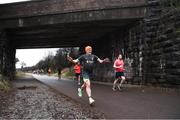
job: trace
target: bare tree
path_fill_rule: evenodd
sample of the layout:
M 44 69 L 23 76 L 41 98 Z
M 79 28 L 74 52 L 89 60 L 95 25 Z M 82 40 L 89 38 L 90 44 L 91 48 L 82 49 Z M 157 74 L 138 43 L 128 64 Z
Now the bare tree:
M 23 61 L 19 64 L 21 64 L 21 69 L 23 69 L 26 65 L 27 64 Z

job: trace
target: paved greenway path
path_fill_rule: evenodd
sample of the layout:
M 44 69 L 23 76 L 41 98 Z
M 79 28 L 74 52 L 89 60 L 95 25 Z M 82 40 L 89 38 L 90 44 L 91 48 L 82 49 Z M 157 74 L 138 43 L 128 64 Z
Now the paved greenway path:
M 125 88 L 123 92 L 117 91 L 116 92 L 112 91 L 111 86 L 107 85 L 97 84 L 92 84 L 92 93 L 93 97 L 96 101 L 96 103 L 95 107 L 101 111 L 106 114 L 107 118 L 113 119 L 114 118 L 120 118 L 133 119 L 137 118 L 146 119 L 170 119 L 179 118 L 180 120 L 180 91 L 176 90 L 169 89 L 151 88 L 146 88 L 143 90 L 139 87 L 131 87 Z M 75 81 L 71 80 L 64 79 L 58 80 L 58 78 L 44 75 L 33 75 L 35 78 L 62 93 L 83 104 L 88 106 L 88 98 L 84 91 L 83 98 L 79 98 L 77 95 L 77 84 Z

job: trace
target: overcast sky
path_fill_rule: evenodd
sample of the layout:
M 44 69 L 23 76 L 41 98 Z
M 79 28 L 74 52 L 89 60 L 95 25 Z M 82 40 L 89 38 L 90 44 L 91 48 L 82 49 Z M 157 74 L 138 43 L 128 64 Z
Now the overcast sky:
M 41 60 L 45 57 L 49 55 L 48 54 L 51 52 L 54 56 L 55 54 L 58 49 L 59 48 L 52 48 L 50 49 L 17 49 L 16 52 L 16 58 L 20 59 L 18 60 L 20 61 L 16 64 L 16 68 L 20 68 L 21 66 L 21 62 L 25 62 L 26 63 L 26 67 L 32 66 L 35 65 Z
M 0 0 L 0 4 L 4 4 L 8 3 L 19 2 L 28 1 L 32 1 L 30 0 Z

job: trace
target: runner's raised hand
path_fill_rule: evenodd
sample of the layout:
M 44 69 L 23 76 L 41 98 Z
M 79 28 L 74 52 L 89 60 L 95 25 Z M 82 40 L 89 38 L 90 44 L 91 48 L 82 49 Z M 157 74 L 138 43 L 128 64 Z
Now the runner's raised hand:
M 73 62 L 72 56 L 71 58 L 68 53 L 67 56 L 67 60 L 70 60 L 68 61 Z
M 105 58 L 103 61 L 103 62 L 110 63 L 111 62 L 109 58 Z

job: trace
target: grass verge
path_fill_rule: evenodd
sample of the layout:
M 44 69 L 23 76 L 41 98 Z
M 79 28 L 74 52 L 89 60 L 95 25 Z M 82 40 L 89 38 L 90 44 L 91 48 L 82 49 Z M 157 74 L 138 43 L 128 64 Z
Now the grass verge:
M 11 87 L 10 82 L 7 78 L 2 76 L 1 74 L 0 76 L 0 91 L 5 91 L 6 92 L 11 90 Z

